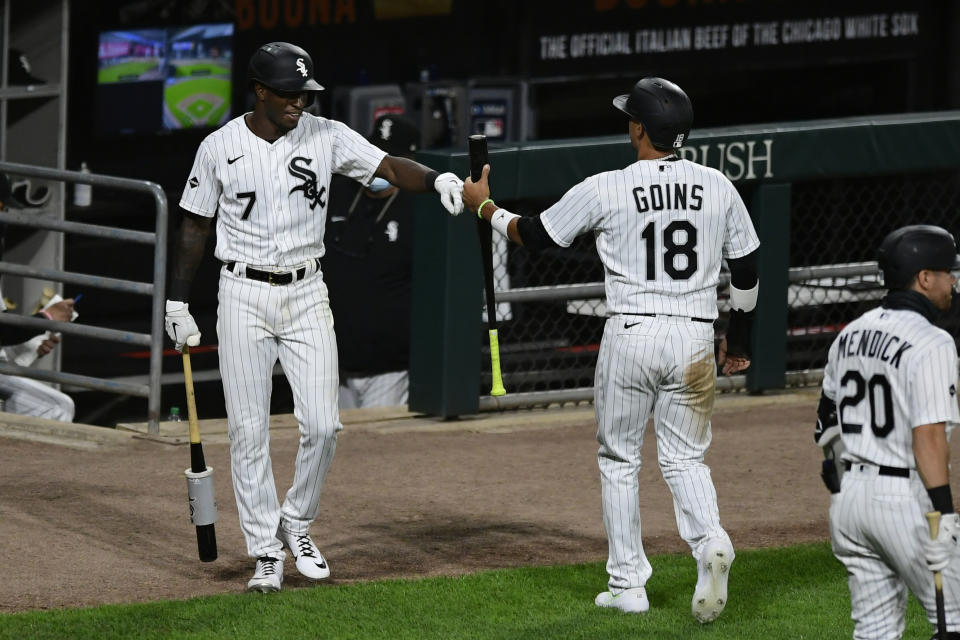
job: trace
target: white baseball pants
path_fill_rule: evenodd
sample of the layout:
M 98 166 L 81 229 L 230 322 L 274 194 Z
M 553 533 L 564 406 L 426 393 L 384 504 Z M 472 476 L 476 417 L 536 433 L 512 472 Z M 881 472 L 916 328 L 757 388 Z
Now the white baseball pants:
M 365 377 L 349 377 L 341 380 L 339 391 L 339 401 L 341 409 L 348 409 L 393 406 L 406 405 L 408 401 L 409 383 L 409 376 L 407 371 L 396 371 Z
M 0 397 L 3 401 L 3 410 L 7 412 L 22 415 L 26 415 L 67 422 L 73 422 L 75 409 L 74 401 L 66 394 L 39 381 L 29 378 L 5 375 L 0 374 Z
M 638 474 L 645 428 L 652 412 L 656 434 L 660 470 L 673 496 L 677 528 L 697 559 L 708 540 L 720 539 L 733 549 L 729 537 L 720 524 L 716 492 L 704 456 L 711 441 L 711 417 L 713 409 L 716 373 L 713 324 L 668 316 L 615 315 L 606 321 L 598 361 L 595 383 L 603 514 L 609 547 L 608 567 L 610 592 L 616 594 L 625 589 L 644 586 L 652 573 L 641 542 Z
M 933 508 L 917 472 L 911 472 L 910 478 L 881 476 L 873 465 L 854 465 L 842 478 L 840 493 L 833 497 L 829 511 L 832 548 L 835 555 L 846 568 L 851 596 L 851 616 L 855 624 L 853 638 L 875 640 L 900 639 L 905 629 L 905 616 L 908 588 L 924 608 L 935 631 L 936 619 L 935 592 L 933 574 L 926 566 L 921 541 L 930 536 L 925 514 Z M 946 620 L 948 631 L 960 631 L 960 561 L 955 559 L 942 572 Z
M 272 556 L 281 560 L 285 557 L 277 532 L 282 517 L 286 529 L 294 533 L 306 533 L 318 510 L 322 487 L 333 458 L 340 424 L 337 402 L 338 375 L 336 342 L 326 287 L 319 272 L 288 285 L 278 286 L 239 277 L 223 268 L 220 277 L 218 319 L 219 353 L 231 445 L 231 470 L 240 521 L 250 557 Z M 299 423 L 300 439 L 293 482 L 281 506 L 274 480 L 269 445 L 269 423 L 273 368 L 278 359 L 290 384 L 294 400 L 294 413 Z

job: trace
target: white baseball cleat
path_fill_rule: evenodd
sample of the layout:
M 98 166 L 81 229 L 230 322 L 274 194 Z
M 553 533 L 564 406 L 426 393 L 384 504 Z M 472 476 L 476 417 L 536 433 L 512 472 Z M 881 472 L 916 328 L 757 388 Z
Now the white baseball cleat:
M 698 578 L 692 602 L 692 613 L 696 620 L 702 624 L 714 621 L 722 612 L 727 602 L 729 569 L 735 555 L 732 548 L 722 542 L 718 541 L 707 543 L 698 562 Z
M 649 609 L 649 602 L 644 587 L 629 588 L 614 596 L 610 591 L 602 592 L 595 597 L 595 604 L 600 607 L 609 608 L 616 608 L 627 613 L 646 613 Z
M 323 555 L 319 551 L 308 534 L 296 534 L 288 531 L 281 526 L 279 530 L 280 538 L 284 545 L 289 548 L 296 561 L 296 567 L 301 574 L 312 580 L 322 580 L 328 578 L 330 574 L 329 566 Z
M 255 573 L 248 583 L 247 588 L 248 591 L 258 591 L 262 593 L 279 592 L 283 581 L 283 563 L 274 557 L 264 556 L 257 559 Z

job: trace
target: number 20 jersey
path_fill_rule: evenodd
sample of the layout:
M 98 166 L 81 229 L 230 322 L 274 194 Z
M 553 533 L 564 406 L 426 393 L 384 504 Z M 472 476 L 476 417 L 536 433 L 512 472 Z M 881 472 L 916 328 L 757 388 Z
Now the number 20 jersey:
M 656 160 L 640 160 L 623 169 L 596 174 L 573 187 L 555 204 L 540 215 L 545 230 L 558 245 L 568 247 L 581 232 L 594 231 L 599 255 L 605 269 L 605 285 L 608 311 L 612 314 L 660 314 L 715 319 L 717 315 L 716 295 L 722 258 L 740 258 L 756 250 L 759 242 L 748 212 L 732 183 L 717 170 L 670 156 Z
M 912 447 L 912 429 L 917 426 L 946 422 L 947 436 L 960 420 L 956 395 L 957 373 L 957 350 L 953 339 L 947 332 L 935 326 L 917 312 L 903 309 L 876 308 L 864 314 L 842 330 L 830 347 L 823 383 L 823 393 L 835 402 L 846 452 L 843 458 L 856 462 L 915 469 L 916 463 Z

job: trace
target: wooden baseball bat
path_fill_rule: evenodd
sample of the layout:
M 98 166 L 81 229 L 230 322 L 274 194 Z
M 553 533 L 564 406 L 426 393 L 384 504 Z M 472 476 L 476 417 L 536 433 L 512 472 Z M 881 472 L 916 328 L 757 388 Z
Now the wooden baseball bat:
M 189 351 L 189 346 L 184 345 L 182 353 L 187 405 L 188 410 L 191 469 L 192 473 L 202 473 L 207 471 L 200 436 L 192 374 L 192 369 Z M 196 525 L 196 532 L 199 558 L 201 562 L 210 562 L 217 559 L 218 554 L 215 530 L 215 524 Z
M 492 227 L 478 217 L 477 229 L 483 266 L 483 272 L 491 362 L 492 384 L 490 396 L 502 396 L 507 394 L 502 382 L 496 313 L 492 258 Z M 469 136 L 469 150 L 471 179 L 476 182 L 481 178 L 483 166 L 488 162 L 487 136 L 478 134 Z
M 936 571 L 934 574 L 937 621 L 937 637 L 941 640 L 946 640 L 948 637 L 945 616 L 945 609 L 942 585 L 942 575 L 940 571 Z M 931 539 L 936 539 L 938 535 L 939 525 L 941 514 L 939 511 L 932 511 L 925 514 L 929 525 Z

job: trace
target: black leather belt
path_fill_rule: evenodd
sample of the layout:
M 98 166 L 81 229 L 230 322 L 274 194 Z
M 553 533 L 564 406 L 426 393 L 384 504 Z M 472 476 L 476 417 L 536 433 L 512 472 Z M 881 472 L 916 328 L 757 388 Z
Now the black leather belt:
M 891 467 L 882 465 L 877 465 L 856 463 L 852 463 L 849 461 L 844 461 L 844 466 L 845 470 L 850 471 L 854 466 L 859 467 L 861 471 L 862 471 L 870 467 L 877 467 L 879 475 L 896 477 L 909 478 L 910 474 L 910 470 L 906 468 Z
M 247 266 L 243 274 L 236 274 L 241 275 L 247 278 L 267 283 L 271 285 L 286 285 L 291 283 L 295 280 L 299 281 L 306 275 L 307 267 L 305 266 L 294 271 L 280 272 L 274 272 L 258 270 L 251 267 Z M 234 273 L 235 261 L 225 263 L 228 270 Z M 314 259 L 315 267 L 319 270 L 319 259 Z
M 695 317 L 688 317 L 689 320 L 696 322 L 713 324 L 714 320 L 710 319 Z M 624 315 L 640 316 L 653 317 L 657 317 L 658 314 L 654 313 L 625 313 Z M 662 314 L 666 317 L 681 317 L 679 316 L 670 316 L 667 314 Z

